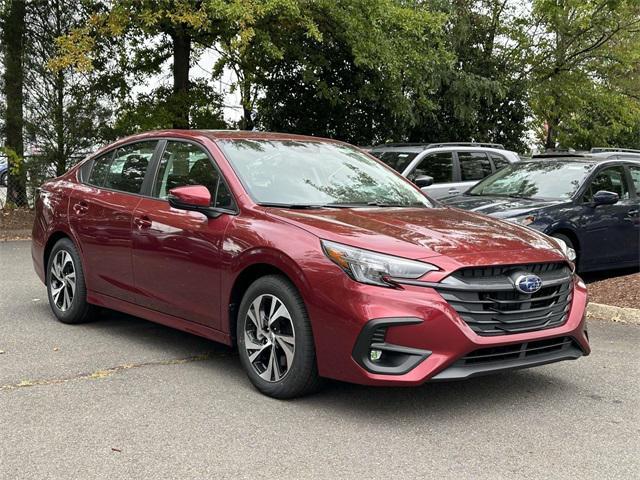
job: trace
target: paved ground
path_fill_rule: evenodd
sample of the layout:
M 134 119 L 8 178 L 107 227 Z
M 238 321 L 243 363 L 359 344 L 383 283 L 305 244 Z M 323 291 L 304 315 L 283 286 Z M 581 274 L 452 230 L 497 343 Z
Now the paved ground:
M 640 344 L 640 327 L 593 321 L 590 327 L 594 352 L 589 358 L 519 372 L 454 383 L 429 384 L 416 389 L 374 389 L 332 382 L 316 396 L 284 402 L 267 399 L 252 389 L 232 351 L 207 341 L 130 317 L 112 314 L 81 327 L 58 324 L 49 312 L 44 289 L 31 269 L 28 242 L 0 242 L 0 351 L 0 442 L 0 479 L 83 478 L 365 478 L 635 478 L 640 467 L 640 363 L 636 355 Z

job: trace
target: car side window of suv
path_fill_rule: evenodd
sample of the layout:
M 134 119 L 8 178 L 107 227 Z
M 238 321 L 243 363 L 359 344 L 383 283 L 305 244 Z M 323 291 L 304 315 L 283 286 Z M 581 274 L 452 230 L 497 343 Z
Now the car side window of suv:
M 587 203 L 592 201 L 595 194 L 599 191 L 607 191 L 617 193 L 622 201 L 629 199 L 629 189 L 623 167 L 617 166 L 603 169 L 593 178 L 582 200 Z
M 459 166 L 460 164 L 461 181 L 473 181 L 480 180 L 491 174 L 492 172 L 491 164 L 485 152 L 458 152 Z
M 142 185 L 147 169 L 158 142 L 154 140 L 129 144 L 117 149 L 111 162 L 108 170 L 104 184 L 105 188 L 136 194 L 140 193 Z
M 438 152 L 426 155 L 420 162 L 412 172 L 407 175 L 407 178 L 412 181 L 416 179 L 417 177 L 425 175 L 431 176 L 434 180 L 434 184 L 453 182 L 453 156 L 452 152 Z
M 638 166 L 629 166 L 629 170 L 633 184 L 634 184 L 636 195 L 640 197 L 640 167 Z
M 496 171 L 497 171 L 509 165 L 510 164 L 508 160 L 501 155 L 491 152 L 489 155 L 493 163 L 495 170 Z
M 209 190 L 211 197 L 211 206 L 231 210 L 235 209 L 235 204 L 230 191 L 219 172 L 203 149 L 191 143 L 176 141 L 168 141 L 161 159 L 157 175 L 153 187 L 153 196 L 162 199 L 166 199 L 171 189 L 182 186 L 197 185 L 205 186 Z

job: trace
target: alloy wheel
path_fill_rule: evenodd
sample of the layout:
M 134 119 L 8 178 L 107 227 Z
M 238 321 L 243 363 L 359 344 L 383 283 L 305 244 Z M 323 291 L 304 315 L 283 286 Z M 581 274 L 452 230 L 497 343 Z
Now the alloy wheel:
M 274 295 L 264 294 L 257 297 L 251 304 L 246 315 L 244 333 L 245 348 L 251 366 L 261 378 L 269 382 L 277 382 L 286 376 L 291 368 L 295 353 L 295 332 L 290 313 L 282 301 Z
M 72 305 L 76 289 L 76 271 L 73 259 L 67 250 L 59 250 L 56 254 L 51 265 L 51 273 L 50 286 L 52 299 L 56 307 L 63 312 L 67 311 Z

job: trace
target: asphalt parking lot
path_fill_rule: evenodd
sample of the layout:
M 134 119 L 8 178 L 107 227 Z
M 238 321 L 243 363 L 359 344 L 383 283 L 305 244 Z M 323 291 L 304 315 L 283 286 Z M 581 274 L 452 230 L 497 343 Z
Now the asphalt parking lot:
M 640 363 L 636 355 L 640 344 L 640 327 L 595 320 L 589 325 L 594 354 L 580 360 L 462 382 L 429 384 L 413 389 L 378 389 L 331 382 L 316 396 L 285 402 L 266 398 L 252 389 L 232 351 L 203 339 L 124 315 L 106 314 L 90 324 L 70 327 L 56 322 L 49 310 L 45 290 L 32 270 L 28 242 L 3 242 L 0 250 L 0 479 L 61 478 L 411 478 L 635 478 L 640 468 Z

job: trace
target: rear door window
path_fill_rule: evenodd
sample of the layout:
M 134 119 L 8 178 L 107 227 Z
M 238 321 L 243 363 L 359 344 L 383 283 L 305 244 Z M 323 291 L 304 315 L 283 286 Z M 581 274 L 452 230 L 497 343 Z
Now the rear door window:
M 482 152 L 458 152 L 459 166 L 460 164 L 461 181 L 476 181 L 484 178 L 492 173 L 491 164 L 486 153 Z
M 434 184 L 453 182 L 453 156 L 452 152 L 437 152 L 425 156 L 411 173 L 406 177 L 413 181 L 418 177 L 424 175 L 431 176 L 434 180 Z
M 113 155 L 113 152 L 110 152 L 97 158 L 92 161 L 92 165 L 90 173 L 86 181 L 88 184 L 100 187 L 103 186 Z
M 117 149 L 108 170 L 104 187 L 124 192 L 137 194 L 140 193 L 143 181 L 148 167 L 156 147 L 158 141 L 146 141 L 127 145 Z

